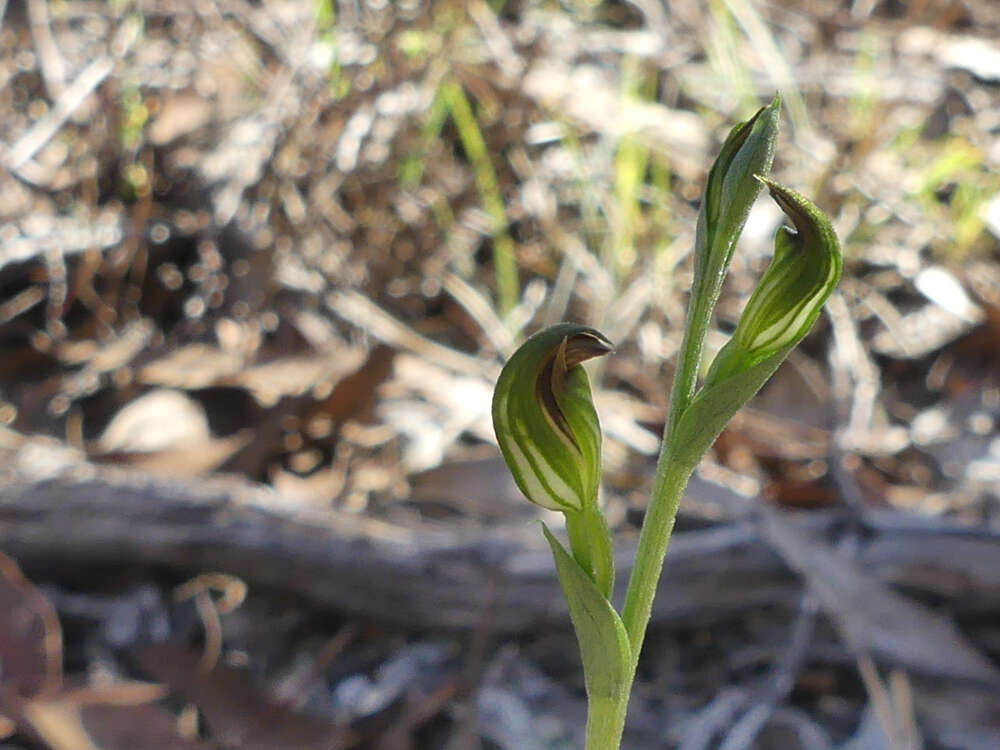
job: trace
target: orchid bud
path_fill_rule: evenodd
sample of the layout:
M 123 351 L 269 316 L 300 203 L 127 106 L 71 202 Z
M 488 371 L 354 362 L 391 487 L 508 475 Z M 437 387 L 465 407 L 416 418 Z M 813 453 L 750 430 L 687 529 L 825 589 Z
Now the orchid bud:
M 780 98 L 776 95 L 771 104 L 762 108 L 750 119 L 733 128 L 723 145 L 709 173 L 697 230 L 696 267 L 697 286 L 708 285 L 702 293 L 712 290 L 713 299 L 717 295 L 739 237 L 752 205 L 757 197 L 760 186 L 754 176 L 768 174 L 772 165 L 779 124 Z
M 672 435 L 679 417 L 694 397 L 704 341 L 736 245 L 750 210 L 760 190 L 760 184 L 754 176 L 768 173 L 772 164 L 780 118 L 780 99 L 776 95 L 770 105 L 762 108 L 749 120 L 734 127 L 724 143 L 709 173 L 695 234 L 694 271 L 684 337 L 678 363 L 678 375 L 673 382 L 667 430 L 668 438 Z
M 614 346 L 596 330 L 576 324 L 563 323 L 540 331 L 526 341 L 507 362 L 497 382 L 492 409 L 495 434 L 504 458 L 518 486 L 530 501 L 549 509 L 568 512 L 596 506 L 601 456 L 601 434 L 598 418 L 593 405 L 587 374 L 581 366 L 582 361 L 609 353 Z
M 779 352 L 786 352 L 799 342 L 811 328 L 840 277 L 842 265 L 839 243 L 829 220 L 813 203 L 794 191 L 768 179 L 759 178 L 768 188 L 772 197 L 791 221 L 796 231 L 781 226 L 776 236 L 773 259 L 752 294 L 730 340 L 717 356 L 706 379 L 706 386 L 719 382 L 735 372 L 749 369 Z

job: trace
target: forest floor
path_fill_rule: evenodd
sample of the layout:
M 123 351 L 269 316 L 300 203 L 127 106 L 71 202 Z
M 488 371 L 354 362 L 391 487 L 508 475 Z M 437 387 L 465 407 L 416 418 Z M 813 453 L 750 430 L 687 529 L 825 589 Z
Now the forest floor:
M 499 366 L 528 332 L 566 318 L 599 327 L 618 348 L 591 373 L 605 436 L 605 502 L 625 581 L 649 490 L 691 276 L 694 229 L 706 173 L 728 129 L 781 91 L 784 116 L 773 176 L 816 201 L 833 219 L 844 248 L 845 276 L 811 335 L 721 436 L 695 475 L 684 501 L 631 706 L 623 748 L 839 750 L 986 750 L 1000 745 L 1000 5 L 988 0 L 926 2 L 475 0 L 0 2 L 0 738 L 2 750 L 114 750 L 228 748 L 520 750 L 581 747 L 585 699 L 576 648 L 534 509 L 520 497 L 498 455 L 488 409 Z M 752 210 L 707 346 L 717 351 L 768 260 L 781 212 L 764 197 Z

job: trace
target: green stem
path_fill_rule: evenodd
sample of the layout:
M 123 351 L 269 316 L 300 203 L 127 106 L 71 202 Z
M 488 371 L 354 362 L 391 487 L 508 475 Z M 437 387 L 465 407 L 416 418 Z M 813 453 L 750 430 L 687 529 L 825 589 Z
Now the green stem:
M 628 703 L 629 690 L 625 690 L 623 699 L 619 700 L 604 697 L 588 699 L 588 715 L 586 731 L 586 750 L 618 750 L 623 733 Z
M 676 424 L 694 397 L 705 339 L 720 285 L 704 278 L 696 278 L 689 304 L 686 327 L 672 388 L 669 411 L 649 504 L 643 524 L 621 616 L 632 648 L 633 672 L 637 664 L 667 549 L 682 495 L 695 464 L 677 462 L 673 443 Z
M 692 468 L 669 459 L 667 451 L 663 451 L 659 460 L 649 509 L 642 527 L 635 563 L 630 580 L 622 617 L 631 647 L 631 662 L 625 682 L 614 697 L 588 695 L 588 714 L 586 734 L 586 750 L 618 750 L 622 738 L 631 690 L 644 637 L 678 506 Z
M 676 459 L 677 452 L 672 443 L 673 429 L 694 394 L 704 341 L 715 300 L 705 301 L 710 295 L 693 296 L 688 314 L 688 323 L 673 386 L 671 405 L 648 507 L 641 531 L 621 617 L 631 646 L 631 670 L 618 698 L 589 697 L 586 750 L 618 750 L 623 732 L 629 697 L 666 554 L 682 495 L 696 463 Z M 568 517 L 568 528 L 572 528 Z
M 569 512 L 565 513 L 567 534 L 570 542 L 570 548 L 574 558 L 593 580 L 596 586 L 606 598 L 610 598 L 614 581 L 614 557 L 610 533 L 605 519 L 599 508 L 595 506 L 586 508 L 578 512 Z
M 618 750 L 623 732 L 629 697 L 664 561 L 680 501 L 695 464 L 676 460 L 672 442 L 673 429 L 695 393 L 704 341 L 717 295 L 717 284 L 699 284 L 697 279 L 689 305 L 686 328 L 672 389 L 671 404 L 646 515 L 643 524 L 622 612 L 622 619 L 631 647 L 631 664 L 627 679 L 617 698 L 588 696 L 588 713 L 586 750 Z M 567 527 L 574 555 L 587 571 L 595 570 L 581 561 L 573 542 L 574 538 L 583 539 L 592 525 L 580 514 L 567 514 Z M 587 555 L 588 564 L 593 559 Z
M 565 512 L 566 529 L 571 553 L 573 557 L 583 570 L 593 579 L 595 567 L 584 511 Z
M 633 673 L 637 665 L 671 534 L 682 495 L 694 467 L 670 460 L 666 440 L 658 464 L 650 501 L 641 531 L 634 565 L 631 575 L 622 614 L 622 619 L 631 644 Z
M 631 647 L 631 663 L 627 681 L 617 698 L 589 697 L 586 750 L 618 750 L 623 732 L 631 688 L 670 538 L 681 498 L 693 467 L 670 460 L 668 450 L 663 450 L 660 455 L 649 507 L 641 530 L 634 567 L 630 579 L 622 616 Z
M 588 714 L 586 738 L 586 750 L 618 750 L 623 733 L 631 688 L 670 538 L 679 504 L 693 467 L 670 459 L 669 450 L 663 450 L 659 459 L 649 507 L 642 528 L 622 615 L 631 648 L 631 662 L 627 677 L 617 697 L 588 696 Z M 567 529 L 574 528 L 568 515 Z
M 673 430 L 679 418 L 694 397 L 703 353 L 704 343 L 711 320 L 712 314 L 721 289 L 721 283 L 714 283 L 696 269 L 696 277 L 692 286 L 686 318 L 685 333 L 682 343 L 671 391 L 669 412 L 661 449 L 661 460 L 668 449 Z M 706 242 L 699 237 L 696 241 L 700 244 Z

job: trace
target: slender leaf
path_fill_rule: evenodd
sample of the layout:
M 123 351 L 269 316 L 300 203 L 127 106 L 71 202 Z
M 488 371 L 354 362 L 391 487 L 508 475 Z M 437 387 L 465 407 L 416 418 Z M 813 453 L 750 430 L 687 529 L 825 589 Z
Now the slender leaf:
M 593 701 L 600 699 L 626 700 L 631 680 L 631 652 L 627 634 L 620 618 L 609 602 L 600 592 L 590 577 L 543 524 L 543 532 L 551 547 L 560 583 L 566 597 L 580 648 L 588 697 Z

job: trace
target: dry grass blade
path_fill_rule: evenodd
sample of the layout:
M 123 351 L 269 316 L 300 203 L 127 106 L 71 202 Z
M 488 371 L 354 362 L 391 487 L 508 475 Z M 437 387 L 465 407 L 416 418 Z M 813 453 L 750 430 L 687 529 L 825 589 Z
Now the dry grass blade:
M 18 172 L 58 131 L 66 121 L 80 105 L 112 72 L 114 63 L 112 57 L 104 56 L 95 60 L 83 69 L 57 100 L 52 110 L 11 146 L 3 155 L 4 166 L 13 172 Z

